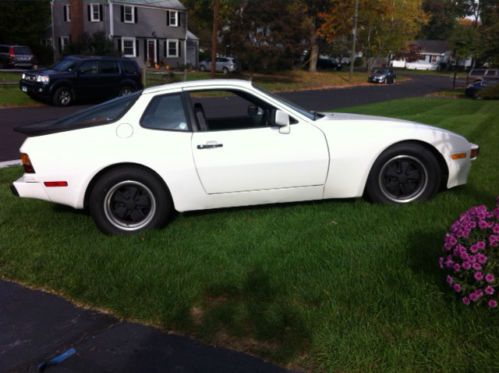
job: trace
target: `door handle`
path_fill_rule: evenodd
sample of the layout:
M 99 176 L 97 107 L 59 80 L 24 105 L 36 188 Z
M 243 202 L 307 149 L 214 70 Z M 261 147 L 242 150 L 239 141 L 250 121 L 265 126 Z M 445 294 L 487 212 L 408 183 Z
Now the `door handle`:
M 223 147 L 223 144 L 217 143 L 208 143 L 206 144 L 201 144 L 197 145 L 197 149 L 204 149 L 219 148 Z

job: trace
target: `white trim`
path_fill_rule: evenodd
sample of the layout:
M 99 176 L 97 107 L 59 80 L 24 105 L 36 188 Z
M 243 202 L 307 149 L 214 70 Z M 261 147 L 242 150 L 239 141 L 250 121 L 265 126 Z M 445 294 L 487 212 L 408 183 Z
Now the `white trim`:
M 166 57 L 169 58 L 178 58 L 179 56 L 179 40 L 177 39 L 167 39 L 166 42 Z M 176 54 L 174 55 L 170 54 L 169 45 L 170 42 L 175 42 L 176 46 Z
M 61 55 L 63 53 L 65 48 L 70 42 L 69 36 L 68 36 L 63 35 L 59 37 L 60 41 L 60 51 Z
M 122 37 L 121 40 L 121 50 L 123 54 L 124 57 L 135 57 L 137 56 L 136 43 L 136 38 L 134 37 Z M 126 41 L 132 41 L 133 45 L 133 55 L 127 54 L 125 54 L 125 50 L 124 43 Z
M 102 16 L 100 10 L 100 5 L 102 4 L 96 3 L 90 3 L 90 21 L 96 23 L 94 22 L 99 22 L 102 20 Z M 98 18 L 95 18 L 94 15 L 94 7 L 97 7 L 98 14 Z
M 146 44 L 146 49 L 145 54 L 146 52 L 146 59 L 148 63 L 150 61 L 149 50 L 149 42 L 152 41 L 154 42 L 154 58 L 153 62 L 156 63 L 158 62 L 157 49 L 157 39 L 147 39 Z
M 135 6 L 129 5 L 123 5 L 123 22 L 129 24 L 134 24 L 135 22 Z M 126 18 L 126 9 L 129 8 L 131 9 L 131 19 L 129 22 Z
M 13 166 L 21 165 L 21 161 L 19 160 L 11 160 L 9 161 L 4 161 L 0 162 L 0 168 L 5 168 Z
M 64 13 L 64 14 L 66 18 L 63 20 L 66 22 L 71 22 L 71 6 L 70 4 L 66 4 L 63 6 L 65 10 Z
M 169 10 L 169 27 L 178 27 L 179 23 L 179 11 L 175 10 Z M 175 15 L 174 19 L 175 21 L 176 22 L 172 23 L 172 17 L 173 13 Z
M 108 0 L 109 14 L 109 19 L 110 39 L 112 39 L 114 35 L 114 6 L 111 0 Z

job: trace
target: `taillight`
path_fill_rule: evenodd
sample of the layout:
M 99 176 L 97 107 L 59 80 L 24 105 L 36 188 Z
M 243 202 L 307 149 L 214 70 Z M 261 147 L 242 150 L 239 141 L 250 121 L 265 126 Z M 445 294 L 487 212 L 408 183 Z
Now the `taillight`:
M 20 159 L 25 173 L 35 173 L 33 166 L 29 157 L 28 154 L 24 153 L 21 153 L 20 155 Z
M 476 148 L 472 148 L 470 151 L 470 159 L 472 159 L 472 160 L 477 158 L 479 154 L 479 149 L 478 147 Z
M 9 59 L 13 60 L 14 58 L 14 49 L 15 48 L 11 47 L 9 49 Z

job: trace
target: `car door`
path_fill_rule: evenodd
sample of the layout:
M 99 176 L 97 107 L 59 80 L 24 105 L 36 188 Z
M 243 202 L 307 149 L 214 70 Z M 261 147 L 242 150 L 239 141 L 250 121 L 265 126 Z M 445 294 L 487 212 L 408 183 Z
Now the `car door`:
M 103 97 L 103 92 L 102 92 L 104 84 L 101 81 L 99 71 L 99 65 L 97 60 L 89 60 L 81 63 L 78 68 L 77 73 L 77 77 L 74 82 L 73 88 L 74 88 L 78 97 L 97 98 Z
M 220 97 L 218 92 L 212 97 L 198 97 L 191 95 L 191 99 L 194 117 L 199 121 L 205 119 L 205 126 L 200 122 L 202 130 L 192 134 L 192 152 L 198 175 L 206 194 L 230 193 L 294 188 L 324 185 L 326 179 L 329 162 L 329 153 L 325 137 L 321 130 L 304 121 L 293 119 L 290 132 L 286 134 L 281 132 L 278 127 L 269 125 L 269 115 L 276 111 L 272 106 L 257 99 L 248 101 L 247 95 L 242 99 L 237 93 L 228 97 Z
M 119 94 L 121 78 L 120 72 L 117 61 L 113 60 L 100 60 L 99 63 L 99 84 L 101 85 L 102 93 L 105 97 L 115 97 Z

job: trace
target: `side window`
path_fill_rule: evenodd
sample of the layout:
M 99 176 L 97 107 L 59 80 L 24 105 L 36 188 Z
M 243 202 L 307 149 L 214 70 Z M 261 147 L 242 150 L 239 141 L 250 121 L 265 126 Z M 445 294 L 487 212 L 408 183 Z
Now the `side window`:
M 113 74 L 115 75 L 119 73 L 118 67 L 116 62 L 112 61 L 101 61 L 99 62 L 100 66 L 100 72 L 103 74 Z
M 91 75 L 98 74 L 98 69 L 99 69 L 97 61 L 87 61 L 89 62 L 85 62 L 80 65 L 79 70 L 80 74 L 85 75 Z
M 194 91 L 190 93 L 192 107 L 198 126 L 202 130 L 214 131 L 227 130 L 250 129 L 273 126 L 272 124 L 275 108 L 269 104 L 252 95 L 242 91 L 220 90 L 210 90 L 206 91 Z
M 124 73 L 130 75 L 137 75 L 137 69 L 134 63 L 130 61 L 123 61 L 122 64 Z
M 142 117 L 140 122 L 143 127 L 152 129 L 182 131 L 189 131 L 185 111 L 181 94 L 168 94 L 154 97 L 149 104 Z

